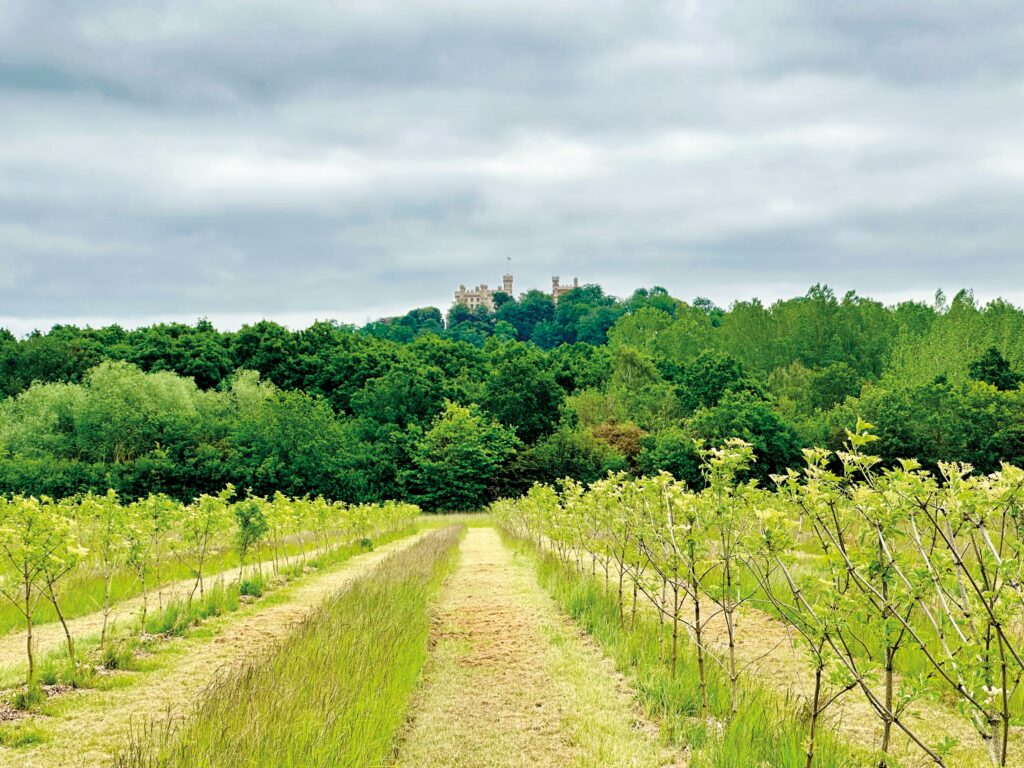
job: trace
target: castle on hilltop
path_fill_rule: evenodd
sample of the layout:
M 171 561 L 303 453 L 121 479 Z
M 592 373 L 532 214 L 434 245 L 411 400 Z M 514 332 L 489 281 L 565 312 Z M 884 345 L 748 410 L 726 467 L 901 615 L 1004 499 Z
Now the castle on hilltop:
M 480 284 L 469 290 L 465 284 L 460 284 L 454 295 L 454 305 L 461 304 L 472 310 L 484 307 L 491 311 L 495 311 L 494 295 L 499 290 L 513 298 L 513 274 L 505 274 L 502 278 L 502 289 L 492 289 L 486 284 Z M 556 303 L 561 296 L 574 289 L 579 287 L 579 279 L 574 277 L 572 285 L 561 285 L 559 276 L 552 276 L 551 300 Z
M 480 307 L 485 307 L 492 312 L 495 308 L 494 295 L 497 289 L 492 289 L 486 284 L 481 284 L 471 289 L 467 289 L 465 285 L 461 284 L 455 294 L 454 304 L 461 304 L 474 310 Z M 502 286 L 501 291 L 513 297 L 513 274 L 504 274 L 502 280 Z

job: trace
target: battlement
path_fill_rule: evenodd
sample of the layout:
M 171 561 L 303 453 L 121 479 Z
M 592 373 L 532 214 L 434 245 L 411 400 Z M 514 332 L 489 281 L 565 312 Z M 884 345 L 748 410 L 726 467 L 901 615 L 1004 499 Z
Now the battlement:
M 504 274 L 502 278 L 501 289 L 493 289 L 487 284 L 482 283 L 469 290 L 465 284 L 460 284 L 454 295 L 454 304 L 461 304 L 470 309 L 485 307 L 490 311 L 495 311 L 494 295 L 498 290 L 514 297 L 513 289 L 514 279 L 512 274 Z M 574 277 L 571 285 L 561 284 L 559 276 L 553 276 L 551 294 L 553 302 L 557 302 L 560 297 L 572 290 L 579 287 L 579 279 Z
M 561 285 L 559 276 L 552 276 L 552 299 L 556 304 L 560 297 L 574 289 L 579 287 L 579 279 L 574 276 L 572 285 Z

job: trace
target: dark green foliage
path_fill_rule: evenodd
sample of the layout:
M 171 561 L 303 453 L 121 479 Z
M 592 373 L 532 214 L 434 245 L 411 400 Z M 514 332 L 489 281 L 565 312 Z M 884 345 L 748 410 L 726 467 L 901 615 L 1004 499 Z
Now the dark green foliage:
M 484 388 L 482 404 L 501 423 L 513 428 L 520 439 L 530 443 L 551 432 L 559 417 L 559 410 L 565 394 L 547 367 L 546 356 L 531 345 L 506 343 L 495 349 L 491 355 L 491 369 Z
M 941 376 L 931 383 L 921 386 L 868 390 L 857 406 L 866 419 L 877 426 L 877 453 L 889 463 L 914 455 L 926 466 L 935 469 L 940 461 L 960 461 L 969 463 L 982 473 L 994 472 L 1004 460 L 1020 466 L 1024 461 L 1024 390 L 1001 391 L 990 385 L 981 383 L 953 384 Z
M 521 341 L 528 341 L 532 339 L 536 327 L 539 323 L 552 321 L 554 317 L 554 305 L 549 295 L 537 290 L 531 290 L 522 296 L 519 301 L 503 301 L 496 311 L 496 318 L 511 324 L 515 330 L 517 339 Z
M 465 342 L 475 346 L 482 346 L 486 340 L 493 332 L 495 321 L 494 315 L 485 307 L 471 309 L 460 303 L 451 308 L 448 314 L 446 335 L 453 340 Z
M 266 320 L 224 334 L 202 320 L 192 325 L 169 323 L 134 329 L 61 326 L 20 339 L 0 330 L 0 410 L 0 491 L 64 496 L 113 488 L 127 498 L 155 491 L 186 500 L 232 483 L 257 493 L 311 494 L 357 502 L 423 493 L 425 439 L 448 402 L 474 406 L 517 434 L 516 452 L 495 470 L 485 463 L 486 497 L 522 487 L 523 480 L 570 475 L 584 480 L 613 468 L 640 471 L 667 469 L 693 481 L 688 441 L 748 435 L 759 446 L 759 474 L 785 466 L 805 444 L 839 446 L 860 415 L 878 426 L 878 452 L 888 461 L 915 454 L 933 468 L 939 460 L 963 459 L 986 471 L 1024 456 L 1019 387 L 1024 379 L 1024 312 L 1002 300 L 980 306 L 968 290 L 930 304 L 905 302 L 893 307 L 817 285 L 802 296 L 765 305 L 757 300 L 738 302 L 725 311 L 704 298 L 687 305 L 658 287 L 638 290 L 622 301 L 589 284 L 568 292 L 555 304 L 548 294 L 532 290 L 518 299 L 500 294 L 494 312 L 453 307 L 446 320 L 436 308 L 421 308 L 357 328 L 326 321 L 295 331 Z M 593 439 L 629 422 L 645 433 L 644 450 L 633 463 Z
M 760 393 L 761 389 L 757 382 L 746 377 L 743 367 L 739 360 L 725 353 L 704 352 L 683 369 L 677 391 L 681 406 L 689 412 L 716 406 L 727 392 L 747 392 Z
M 797 466 L 802 459 L 800 439 L 794 428 L 782 420 L 768 402 L 748 392 L 736 392 L 728 391 L 717 405 L 700 411 L 693 418 L 690 429 L 697 438 L 716 445 L 730 438 L 739 437 L 754 446 L 756 461 L 751 474 L 766 482 L 770 474 L 783 472 L 788 467 Z
M 693 487 L 700 487 L 704 484 L 701 472 L 702 462 L 693 436 L 683 428 L 673 427 L 646 437 L 643 441 L 643 449 L 640 456 L 640 469 L 642 473 L 650 475 L 662 471 L 668 472 L 678 479 L 683 480 Z
M 362 332 L 367 334 L 397 342 L 408 342 L 423 334 L 441 334 L 444 329 L 444 320 L 440 311 L 433 307 L 412 310 L 402 317 L 387 318 L 370 323 L 363 327 Z
M 990 384 L 1000 390 L 1005 391 L 1017 389 L 1024 380 L 1024 375 L 1013 370 L 1008 360 L 1005 359 L 995 347 L 989 347 L 982 357 L 968 366 L 968 372 L 972 379 Z
M 264 514 L 262 505 L 257 499 L 248 499 L 234 505 L 232 509 L 236 519 L 236 546 L 239 553 L 240 572 L 245 563 L 247 553 L 262 540 L 268 531 L 268 523 Z
M 558 384 L 569 394 L 581 389 L 600 388 L 608 382 L 612 375 L 611 354 L 608 348 L 584 343 L 559 346 L 548 353 L 547 357 L 552 371 Z
M 381 376 L 367 380 L 361 389 L 354 393 L 350 402 L 351 409 L 355 415 L 374 420 L 382 424 L 394 424 L 403 429 L 413 424 L 422 426 L 428 423 L 440 409 L 445 399 L 457 396 L 456 388 L 439 367 L 402 363 L 393 367 Z
M 410 500 L 427 510 L 458 511 L 477 510 L 496 498 L 500 473 L 505 463 L 514 455 L 520 444 L 514 433 L 488 417 L 476 406 L 462 406 L 449 401 L 433 424 L 416 443 L 412 451 L 412 468 L 405 477 Z
M 125 357 L 145 371 L 170 371 L 193 378 L 199 387 L 205 389 L 216 387 L 229 376 L 234 369 L 234 362 L 229 352 L 226 340 L 208 321 L 200 320 L 195 327 L 179 324 L 162 324 L 140 329 L 132 334 L 131 352 Z
M 563 427 L 520 454 L 512 472 L 513 483 L 503 495 L 516 495 L 525 492 L 535 482 L 551 484 L 560 479 L 570 477 L 585 483 L 596 481 L 610 472 L 624 470 L 627 465 L 626 457 L 596 440 L 591 433 L 585 430 Z

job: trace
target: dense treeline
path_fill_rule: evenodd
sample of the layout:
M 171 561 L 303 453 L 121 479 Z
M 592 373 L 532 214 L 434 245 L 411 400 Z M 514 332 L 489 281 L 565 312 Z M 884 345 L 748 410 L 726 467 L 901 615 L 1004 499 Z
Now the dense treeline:
M 707 300 L 679 301 L 657 287 L 618 301 L 595 286 L 583 286 L 558 301 L 534 290 L 515 300 L 499 293 L 496 312 L 425 308 L 358 328 L 323 322 L 295 332 L 267 320 L 223 333 L 207 322 L 156 325 L 135 330 L 61 326 L 20 339 L 1 331 L 0 335 L 0 491 L 66 495 L 111 487 L 128 496 L 162 492 L 185 500 L 231 483 L 258 493 L 319 494 L 352 502 L 404 497 L 429 508 L 468 508 L 565 475 L 589 482 L 614 469 L 641 473 L 666 470 L 695 485 L 702 483 L 694 438 L 711 444 L 736 436 L 753 444 L 761 476 L 800 463 L 800 448 L 811 444 L 837 448 L 859 414 L 877 424 L 883 460 L 913 455 L 931 469 L 941 460 L 966 461 L 992 472 L 1002 460 L 1024 463 L 1024 403 L 1018 366 L 1024 361 L 1024 311 L 1002 301 L 979 306 L 968 291 L 930 304 L 908 302 L 893 306 L 815 285 L 806 295 L 766 306 L 755 300 L 720 309 Z

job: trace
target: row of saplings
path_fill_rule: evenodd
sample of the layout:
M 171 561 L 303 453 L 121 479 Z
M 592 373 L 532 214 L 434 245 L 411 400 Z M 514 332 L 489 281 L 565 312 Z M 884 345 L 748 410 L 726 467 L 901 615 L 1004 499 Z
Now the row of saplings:
M 108 619 L 118 600 L 133 594 L 141 595 L 140 631 L 144 633 L 153 590 L 164 607 L 160 588 L 171 574 L 186 574 L 193 582 L 184 604 L 189 608 L 197 595 L 202 601 L 211 568 L 237 564 L 240 586 L 246 561 L 256 560 L 260 579 L 265 558 L 276 574 L 280 568 L 305 568 L 307 556 L 317 558 L 340 545 L 406 528 L 420 512 L 413 504 L 349 505 L 324 500 L 289 498 L 279 493 L 269 499 L 249 495 L 239 499 L 231 485 L 218 495 L 202 495 L 187 505 L 160 494 L 123 504 L 114 491 L 58 501 L 44 497 L 0 497 L 0 595 L 15 608 L 26 631 L 27 678 L 25 690 L 15 701 L 27 707 L 39 700 L 33 630 L 41 606 L 46 606 L 63 627 L 69 664 L 73 669 L 78 658 L 68 619 L 69 603 L 75 612 L 102 611 L 101 653 L 108 640 Z
M 589 561 L 601 564 L 611 589 L 617 579 L 620 618 L 636 608 L 637 592 L 647 597 L 667 625 L 664 659 L 675 668 L 680 627 L 690 636 L 697 656 L 703 706 L 707 709 L 706 663 L 720 665 L 731 686 L 732 710 L 735 714 L 742 667 L 736 656 L 737 613 L 745 603 L 757 604 L 786 621 L 809 656 L 807 766 L 811 766 L 824 712 L 843 695 L 861 695 L 880 720 L 879 766 L 890 766 L 894 730 L 901 731 L 932 763 L 946 767 L 956 743 L 948 737 L 931 744 L 912 715 L 912 704 L 923 695 L 952 697 L 985 742 L 993 766 L 1006 766 L 1010 750 L 1011 725 L 1023 710 L 1018 691 L 1024 669 L 1024 512 L 1024 470 L 1008 465 L 990 476 L 977 476 L 967 465 L 944 465 L 938 478 L 909 460 L 887 469 L 865 451 L 873 439 L 869 424 L 859 423 L 844 452 L 806 451 L 807 470 L 776 477 L 772 491 L 742 479 L 754 457 L 750 446 L 738 440 L 704 453 L 705 489 L 694 493 L 666 474 L 636 480 L 613 476 L 585 488 L 566 480 L 559 490 L 537 485 L 521 500 L 498 502 L 493 509 L 503 524 L 582 570 Z M 712 619 L 724 624 L 726 643 L 712 646 L 707 637 Z

